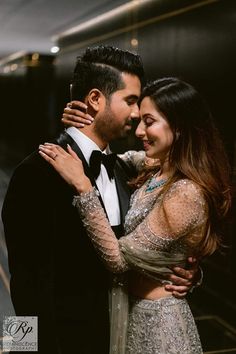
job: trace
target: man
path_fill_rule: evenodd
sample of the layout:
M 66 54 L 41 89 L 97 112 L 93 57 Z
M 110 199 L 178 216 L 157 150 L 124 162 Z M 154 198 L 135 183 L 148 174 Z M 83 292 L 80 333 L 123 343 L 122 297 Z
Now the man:
M 11 294 L 14 307 L 17 315 L 38 316 L 39 326 L 39 353 L 48 354 L 76 353 L 81 354 L 107 354 L 109 345 L 109 325 L 108 302 L 109 275 L 96 253 L 88 238 L 76 211 L 72 204 L 74 191 L 40 156 L 38 152 L 34 152 L 19 165 L 13 174 L 4 203 L 2 214 L 9 257 L 9 267 L 11 275 Z M 83 100 L 88 108 L 88 113 L 94 117 L 94 123 L 83 128 L 83 133 L 75 128 L 70 128 L 56 140 L 65 149 L 68 143 L 82 160 L 87 175 L 100 191 L 104 208 L 111 224 L 119 237 L 122 233 L 122 225 L 128 206 L 130 192 L 126 182 L 134 172 L 124 167 L 120 159 L 116 163 L 114 171 L 115 179 L 110 179 L 103 164 L 98 177 L 93 176 L 93 168 L 88 165 L 93 150 L 104 150 L 111 140 L 125 136 L 131 128 L 131 120 L 139 117 L 137 102 L 140 94 L 144 70 L 139 56 L 116 48 L 101 46 L 87 50 L 78 60 L 75 67 L 71 90 L 72 100 Z

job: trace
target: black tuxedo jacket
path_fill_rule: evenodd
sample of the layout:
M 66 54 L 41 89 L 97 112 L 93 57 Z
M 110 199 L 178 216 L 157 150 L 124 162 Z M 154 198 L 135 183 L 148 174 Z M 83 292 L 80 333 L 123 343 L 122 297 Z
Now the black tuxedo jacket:
M 9 184 L 2 211 L 2 215 L 8 252 L 9 266 L 11 277 L 11 297 L 17 315 L 38 316 L 39 325 L 39 353 L 48 354 L 77 354 L 108 354 L 109 332 L 109 324 L 108 303 L 109 273 L 98 257 L 84 229 L 77 210 L 71 205 L 75 192 L 38 153 L 34 152 L 23 161 L 16 169 Z M 133 174 L 119 158 L 115 167 L 115 178 L 119 197 L 122 221 L 127 211 L 130 193 L 127 183 L 128 178 Z M 56 140 L 63 148 L 69 143 L 74 150 L 82 160 L 85 172 L 93 184 L 95 184 L 90 170 L 79 147 L 68 134 L 64 133 Z

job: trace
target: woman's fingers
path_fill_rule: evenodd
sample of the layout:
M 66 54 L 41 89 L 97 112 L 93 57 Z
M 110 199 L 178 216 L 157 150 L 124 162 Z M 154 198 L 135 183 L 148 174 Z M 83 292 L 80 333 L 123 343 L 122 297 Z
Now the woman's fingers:
M 45 143 L 42 145 L 41 143 L 39 146 L 39 150 L 45 154 L 47 154 L 50 158 L 54 160 L 59 156 L 64 158 L 73 157 L 75 160 L 80 161 L 81 161 L 75 152 L 74 152 L 69 144 L 67 144 L 67 148 L 68 152 L 65 151 L 61 146 L 51 143 Z
M 58 152 L 54 146 L 50 146 L 49 144 L 39 145 L 39 150 L 44 152 L 46 154 L 53 159 L 55 159 L 56 156 L 58 156 Z
M 81 161 L 77 155 L 72 149 L 69 144 L 67 144 L 67 148 L 68 152 L 65 151 L 61 146 L 50 143 L 47 143 L 39 145 L 39 151 L 41 155 L 41 156 L 45 157 L 45 155 L 47 155 L 49 159 L 45 159 L 48 161 L 52 163 L 52 159 L 55 162 L 57 162 L 56 165 L 64 165 L 68 163 L 70 164 L 73 163 L 73 160 L 76 160 L 76 163 L 82 164 Z
M 70 156 L 63 148 L 57 145 L 50 143 L 46 143 L 43 145 L 39 145 L 39 151 L 43 152 L 43 153 L 48 155 L 51 159 L 56 160 L 56 157 L 62 157 L 67 158 L 65 157 Z
M 76 153 L 74 152 L 69 144 L 67 144 L 67 149 L 69 153 L 74 159 L 79 160 L 80 160 Z
M 39 154 L 48 162 L 53 165 L 54 159 L 52 158 L 47 154 L 41 150 L 39 150 Z
M 75 100 L 70 102 L 66 105 L 68 106 L 66 107 L 73 108 L 71 107 L 81 109 L 86 111 L 88 107 L 85 103 L 80 101 Z
M 64 109 L 63 118 L 72 120 L 73 121 L 78 121 L 80 118 L 81 122 L 87 123 L 85 122 L 89 121 L 87 122 L 93 122 L 93 120 L 94 120 L 92 116 L 85 112 L 83 112 L 79 110 L 67 108 Z
M 58 155 L 58 154 L 55 148 L 51 147 L 52 146 L 39 145 L 39 151 L 43 152 L 45 154 L 50 158 L 54 160 L 55 160 L 55 159 Z
M 82 102 L 78 101 L 73 101 L 69 103 L 68 103 L 66 109 L 65 107 L 64 112 L 61 121 L 66 125 L 73 126 L 79 128 L 86 126 L 84 125 L 89 125 L 92 123 L 94 119 L 87 112 L 87 105 Z
M 68 108 L 66 107 L 64 110 L 64 112 L 63 116 L 67 116 L 70 117 L 71 120 L 75 120 L 76 122 L 77 116 L 81 118 L 86 119 L 86 117 L 87 113 L 76 109 Z
M 44 144 L 39 146 L 39 153 L 45 160 L 51 164 L 67 183 L 74 186 L 79 193 L 86 192 L 90 191 L 92 189 L 92 185 L 88 177 L 85 175 L 82 162 L 77 156 L 74 152 L 69 145 L 67 145 L 68 153 L 61 147 L 57 145 L 49 143 Z
M 63 116 L 61 120 L 63 124 L 70 126 L 73 126 L 77 128 L 82 128 L 86 125 L 90 125 L 92 122 L 92 120 L 81 118 L 82 117 L 77 117 L 69 115 L 63 114 Z
M 45 142 L 43 146 L 45 146 L 51 150 L 58 153 L 59 152 L 61 153 L 59 154 L 66 156 L 68 153 L 60 146 L 56 144 L 50 143 Z M 41 144 L 40 146 L 42 146 Z

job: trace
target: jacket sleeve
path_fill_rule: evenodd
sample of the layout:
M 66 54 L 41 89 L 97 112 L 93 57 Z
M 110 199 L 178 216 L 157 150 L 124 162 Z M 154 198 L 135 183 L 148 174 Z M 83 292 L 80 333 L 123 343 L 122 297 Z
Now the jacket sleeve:
M 8 254 L 9 269 L 11 276 L 11 296 L 14 307 L 17 314 L 36 314 L 37 311 L 41 312 L 46 310 L 47 304 L 46 300 L 47 296 L 49 301 L 52 274 L 47 271 L 48 262 L 51 262 L 51 252 L 52 240 L 49 239 L 51 225 L 50 220 L 50 216 L 52 216 L 52 200 L 45 189 L 43 181 L 46 177 L 40 168 L 25 163 L 20 165 L 15 171 L 10 181 L 2 209 L 2 218 Z M 44 289 L 47 289 L 48 294 L 44 294 Z M 42 286 L 44 282 L 48 286 Z

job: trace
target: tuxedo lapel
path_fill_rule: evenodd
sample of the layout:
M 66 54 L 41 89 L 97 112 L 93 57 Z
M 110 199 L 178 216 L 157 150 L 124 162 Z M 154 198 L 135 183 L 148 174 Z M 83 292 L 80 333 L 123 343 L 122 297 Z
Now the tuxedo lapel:
M 121 221 L 123 225 L 129 206 L 129 203 L 131 192 L 129 187 L 127 183 L 128 179 L 128 177 L 121 165 L 120 160 L 121 159 L 117 158 L 117 162 L 115 166 L 114 172 L 117 189 L 119 199 L 121 216 Z
M 114 173 L 120 206 L 121 218 L 121 223 L 124 223 L 125 216 L 128 210 L 129 204 L 130 194 L 131 194 L 129 186 L 127 185 L 128 177 L 125 170 L 121 159 L 117 156 L 117 161 L 115 166 Z M 71 145 L 72 150 L 75 151 L 78 156 L 82 161 L 85 173 L 88 177 L 93 185 L 98 189 L 92 173 L 90 168 L 81 150 L 74 140 L 72 139 L 70 135 L 65 132 L 63 132 L 57 140 L 57 143 L 61 146 L 67 151 L 67 144 Z M 103 201 L 100 196 L 99 198 L 101 203 L 103 207 L 105 212 L 106 212 Z
M 93 175 L 83 154 L 81 150 L 74 140 L 73 140 L 71 136 L 65 132 L 61 134 L 57 140 L 57 143 L 61 146 L 66 150 L 67 150 L 67 144 L 69 144 L 73 151 L 76 152 L 76 153 L 81 160 L 84 168 L 85 173 L 90 180 L 93 186 L 97 186 L 96 185 Z
M 65 132 L 61 134 L 57 140 L 57 143 L 61 146 L 66 150 L 67 150 L 67 144 L 69 144 L 73 151 L 76 152 L 76 153 L 81 160 L 83 165 L 84 171 L 86 175 L 90 180 L 92 185 L 98 190 L 94 177 L 88 164 L 81 150 L 74 140 L 73 140 L 71 136 Z M 107 215 L 105 207 L 102 199 L 99 193 L 99 199 L 104 210 L 106 214 Z

